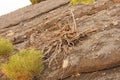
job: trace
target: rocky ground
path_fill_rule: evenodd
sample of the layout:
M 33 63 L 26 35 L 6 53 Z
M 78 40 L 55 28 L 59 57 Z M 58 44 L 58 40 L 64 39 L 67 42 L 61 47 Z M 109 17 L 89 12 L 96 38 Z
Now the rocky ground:
M 47 0 L 37 4 L 28 6 L 6 15 L 0 17 L 0 37 L 5 37 L 12 41 L 15 46 L 15 50 L 17 51 L 31 47 L 43 51 L 45 56 L 44 59 L 45 69 L 42 74 L 38 79 L 39 80 L 60 80 L 58 79 L 67 80 L 119 80 L 120 78 L 120 65 L 119 67 L 120 61 L 120 26 L 120 5 L 119 3 L 115 3 L 110 0 L 98 0 L 94 3 L 89 5 L 83 5 L 69 6 L 69 0 Z M 1 78 L 0 80 L 7 80 L 4 75 L 3 76 L 1 72 Z M 5 60 L 1 60 L 2 63 Z

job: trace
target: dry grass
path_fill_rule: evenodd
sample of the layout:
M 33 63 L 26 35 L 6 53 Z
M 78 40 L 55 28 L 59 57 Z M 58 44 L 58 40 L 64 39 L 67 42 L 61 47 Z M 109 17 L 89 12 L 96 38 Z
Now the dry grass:
M 71 49 L 77 45 L 78 43 L 87 38 L 88 34 L 96 30 L 92 28 L 89 28 L 89 29 L 82 31 L 78 30 L 77 25 L 74 14 L 72 10 L 70 10 L 70 13 L 72 21 L 72 23 L 73 21 L 72 26 L 69 21 L 67 23 L 63 24 L 62 23 L 63 27 L 58 28 L 58 26 L 56 26 L 58 25 L 52 26 L 56 28 L 56 30 L 53 30 L 53 28 L 51 33 L 50 27 L 49 31 L 46 31 L 42 33 L 33 33 L 35 34 L 31 35 L 30 40 L 31 41 L 29 41 L 32 46 L 38 49 L 41 49 L 43 51 L 44 55 L 45 62 L 47 66 L 51 67 L 53 67 L 51 66 L 56 67 L 52 65 L 54 65 L 59 66 L 62 62 L 63 58 L 64 58 L 69 54 Z
M 45 56 L 48 56 L 48 58 L 49 59 L 45 60 L 49 62 L 49 68 L 51 64 L 54 60 L 57 64 L 58 63 L 56 59 L 56 57 L 60 54 L 64 55 L 62 56 L 67 56 L 67 55 L 69 52 L 69 48 L 76 46 L 80 41 L 85 39 L 86 37 L 87 39 L 87 34 L 96 30 L 92 29 L 93 28 L 83 31 L 78 31 L 77 29 L 73 28 L 72 28 L 68 25 L 67 25 L 63 27 L 58 34 L 52 36 L 51 38 L 52 39 L 47 42 L 45 43 L 49 44 L 45 47 L 43 51 Z

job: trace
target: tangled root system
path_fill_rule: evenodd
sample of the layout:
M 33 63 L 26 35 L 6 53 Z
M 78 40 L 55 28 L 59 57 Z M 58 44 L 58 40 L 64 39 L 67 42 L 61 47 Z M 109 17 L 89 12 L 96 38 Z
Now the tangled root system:
M 48 61 L 49 65 L 49 68 L 51 64 L 54 60 L 57 64 L 58 63 L 56 58 L 57 58 L 58 55 L 63 54 L 61 55 L 65 57 L 65 55 L 66 57 L 69 52 L 70 48 L 75 46 L 81 41 L 87 38 L 87 34 L 96 30 L 92 29 L 89 29 L 84 31 L 80 31 L 76 29 L 77 30 L 73 30 L 73 28 L 72 28 L 68 25 L 67 25 L 63 27 L 58 34 L 53 35 L 51 38 L 51 40 L 50 40 L 45 44 L 47 44 L 43 50 L 44 53 L 47 58 L 46 61 Z

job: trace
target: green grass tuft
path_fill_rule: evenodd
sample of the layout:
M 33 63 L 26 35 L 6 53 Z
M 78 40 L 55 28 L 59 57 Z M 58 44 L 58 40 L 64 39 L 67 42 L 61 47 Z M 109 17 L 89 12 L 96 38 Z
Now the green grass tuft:
M 35 75 L 39 75 L 40 73 L 44 68 L 43 61 L 42 62 L 43 54 L 39 51 L 37 51 L 33 49 L 28 49 L 30 50 L 23 50 L 16 54 L 12 56 L 8 62 L 4 63 L 1 67 L 2 72 L 9 78 L 12 80 L 32 80 L 32 79 Z
M 12 43 L 8 40 L 4 38 L 1 38 L 0 41 L 0 55 L 7 55 L 14 51 L 14 47 Z
M 70 3 L 70 5 L 74 5 L 82 3 L 80 4 L 90 4 L 96 1 L 97 0 L 71 0 Z
M 36 4 L 42 1 L 43 0 L 31 0 L 29 1 L 33 4 Z

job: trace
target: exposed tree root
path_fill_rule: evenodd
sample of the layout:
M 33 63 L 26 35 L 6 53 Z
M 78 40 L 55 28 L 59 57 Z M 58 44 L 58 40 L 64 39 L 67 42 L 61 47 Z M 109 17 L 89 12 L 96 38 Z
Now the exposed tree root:
M 87 30 L 83 31 L 79 31 L 76 29 L 72 28 L 68 25 L 67 25 L 63 27 L 58 34 L 53 35 L 51 38 L 52 39 L 47 42 L 48 45 L 44 47 L 46 48 L 43 49 L 44 55 L 45 55 L 47 59 L 45 60 L 49 62 L 49 68 L 51 64 L 54 60 L 57 64 L 58 63 L 56 59 L 56 56 L 57 58 L 58 54 L 62 54 L 64 57 L 68 55 L 66 54 L 69 54 L 69 50 L 70 48 L 75 46 L 76 45 L 81 41 L 86 38 L 88 33 L 95 31 L 95 29 L 91 28 Z

